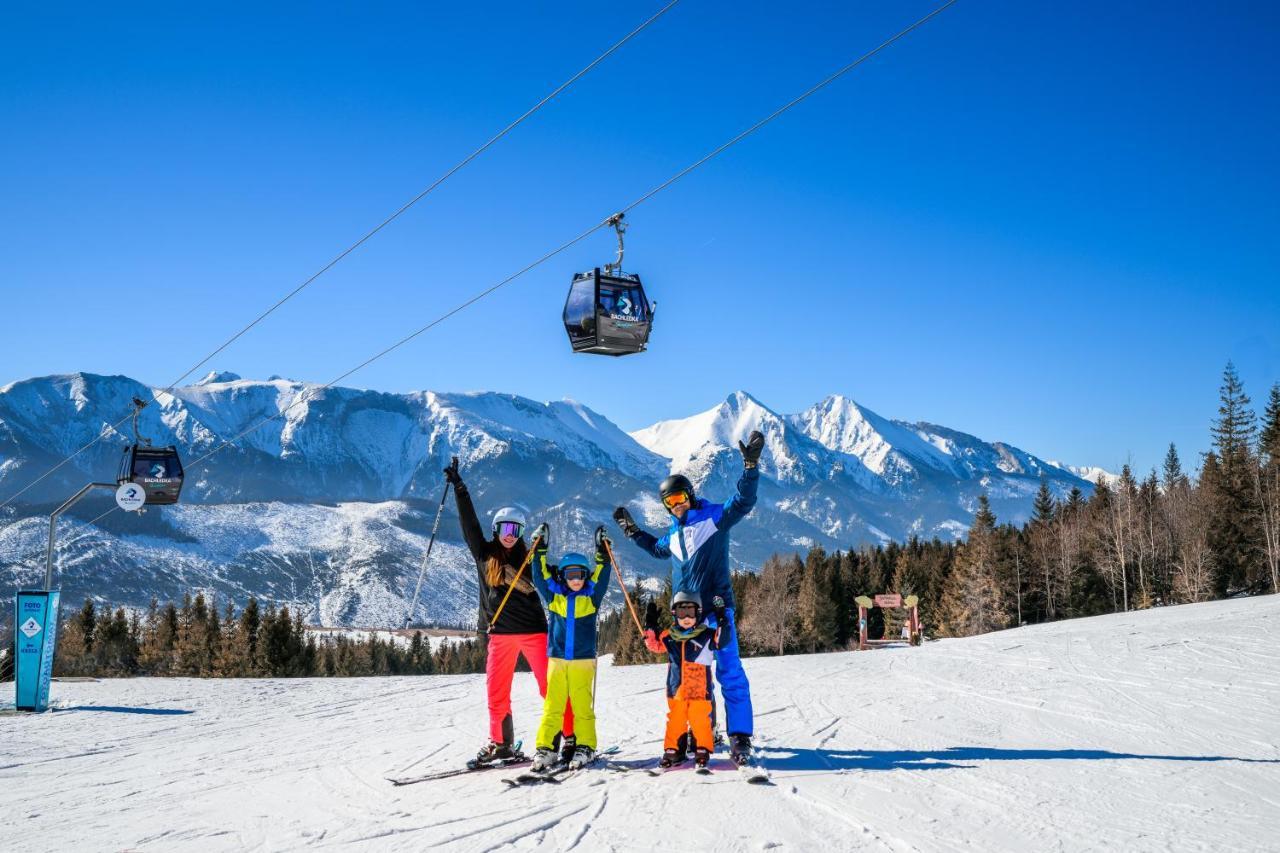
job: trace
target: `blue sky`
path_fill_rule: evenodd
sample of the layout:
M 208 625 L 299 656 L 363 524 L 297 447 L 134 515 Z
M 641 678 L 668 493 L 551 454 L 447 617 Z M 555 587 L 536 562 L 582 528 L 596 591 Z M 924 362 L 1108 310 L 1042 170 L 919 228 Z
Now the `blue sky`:
M 1172 440 L 1188 459 L 1205 448 L 1222 368 L 1232 358 L 1257 403 L 1280 376 L 1280 169 L 1274 152 L 1280 115 L 1280 79 L 1274 49 L 1280 14 L 1272 3 L 1035 5 L 965 1 L 630 215 L 627 268 L 641 272 L 660 308 L 650 353 L 624 360 L 571 356 L 558 318 L 571 272 L 610 260 L 612 237 L 601 232 L 344 383 L 387 390 L 503 390 L 542 399 L 577 398 L 630 429 L 703 410 L 740 388 L 785 414 L 840 392 L 889 417 L 931 421 L 1078 464 L 1155 466 Z M 163 386 L 661 5 L 657 1 L 604 4 L 226 4 L 196 10 L 158 3 L 9 10 L 0 41 L 0 285 L 5 293 L 0 382 L 73 370 L 124 374 Z M 326 381 L 596 222 L 933 7 L 928 3 L 682 2 L 663 19 L 209 365 L 244 375 Z

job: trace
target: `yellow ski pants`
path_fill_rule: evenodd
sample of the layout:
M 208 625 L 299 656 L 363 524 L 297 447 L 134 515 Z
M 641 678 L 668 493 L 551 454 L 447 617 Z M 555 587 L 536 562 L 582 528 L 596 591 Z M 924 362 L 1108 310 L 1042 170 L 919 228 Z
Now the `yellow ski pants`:
M 543 713 L 536 737 L 536 748 L 551 748 L 556 734 L 561 732 L 567 699 L 572 708 L 577 743 L 595 749 L 597 745 L 594 705 L 594 694 L 596 674 L 596 659 L 569 660 L 548 658 L 547 685 Z

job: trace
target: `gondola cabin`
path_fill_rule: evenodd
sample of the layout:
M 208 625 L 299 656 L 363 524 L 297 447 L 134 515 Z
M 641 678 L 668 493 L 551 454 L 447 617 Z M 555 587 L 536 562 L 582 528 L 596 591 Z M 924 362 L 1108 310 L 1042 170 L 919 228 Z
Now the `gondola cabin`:
M 126 448 L 122 457 L 117 483 L 131 482 L 142 487 L 145 492 L 145 504 L 150 505 L 170 505 L 178 502 L 184 478 L 183 467 L 175 446 L 153 447 L 135 444 Z
M 575 275 L 564 308 L 563 319 L 573 351 L 614 356 L 638 353 L 646 349 L 653 319 L 654 307 L 647 298 L 639 276 L 625 273 L 607 274 L 597 269 Z

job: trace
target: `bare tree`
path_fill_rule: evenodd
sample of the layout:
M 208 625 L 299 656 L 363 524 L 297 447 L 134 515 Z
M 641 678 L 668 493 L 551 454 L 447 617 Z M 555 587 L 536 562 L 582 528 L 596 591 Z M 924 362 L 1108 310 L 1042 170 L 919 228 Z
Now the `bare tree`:
M 1211 498 L 1206 489 L 1183 481 L 1167 486 L 1164 500 L 1174 543 L 1173 576 L 1173 589 L 1176 599 L 1183 602 L 1204 601 L 1211 597 L 1214 581 L 1215 565 L 1209 539 L 1211 512 Z
M 762 570 L 759 582 L 754 589 L 743 625 L 743 633 L 750 643 L 760 648 L 776 649 L 777 654 L 782 655 L 788 638 L 792 636 L 792 623 L 794 614 L 793 599 L 796 593 L 795 586 L 797 561 L 789 558 L 781 558 L 775 555 L 766 560 Z

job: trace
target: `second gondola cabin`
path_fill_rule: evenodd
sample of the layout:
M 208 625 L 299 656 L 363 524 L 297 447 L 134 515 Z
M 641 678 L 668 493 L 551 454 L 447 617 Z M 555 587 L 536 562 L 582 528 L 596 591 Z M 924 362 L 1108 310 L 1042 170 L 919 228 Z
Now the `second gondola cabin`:
M 126 448 L 123 454 L 117 479 L 118 484 L 129 482 L 142 487 L 145 493 L 145 505 L 170 505 L 178 502 L 184 478 L 183 467 L 175 446 L 157 447 L 134 444 Z
M 563 312 L 564 325 L 574 352 L 619 356 L 643 352 L 646 348 L 652 326 L 654 305 L 648 300 L 638 275 L 619 272 L 606 274 L 596 267 L 592 271 L 575 274 Z

